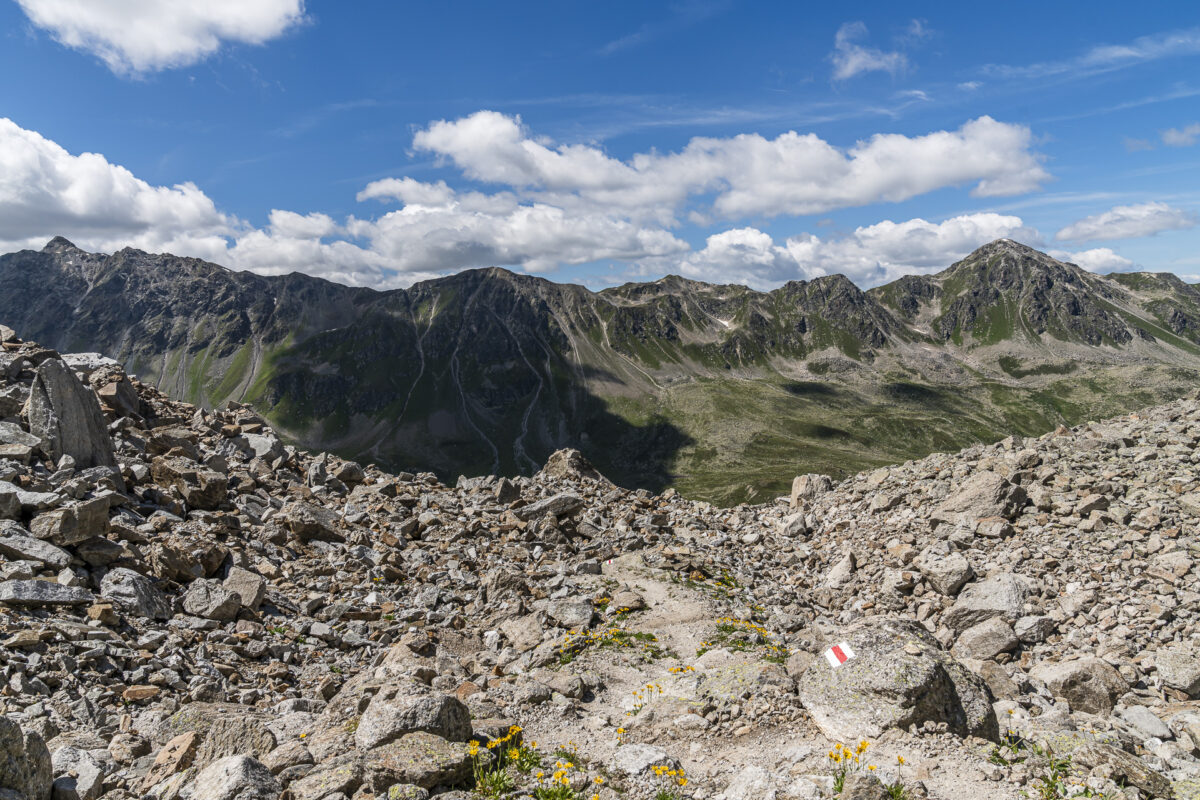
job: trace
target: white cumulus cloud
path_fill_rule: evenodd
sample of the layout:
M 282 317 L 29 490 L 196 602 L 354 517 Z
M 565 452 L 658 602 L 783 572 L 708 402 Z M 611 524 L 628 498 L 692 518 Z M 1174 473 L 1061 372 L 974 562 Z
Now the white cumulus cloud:
M 388 288 L 409 283 L 414 276 L 397 276 L 394 263 L 383 255 L 346 240 L 347 230 L 327 215 L 318 213 L 303 215 L 294 212 L 276 209 L 270 212 L 268 226 L 264 229 L 251 229 L 239 231 L 219 263 L 267 275 L 280 275 L 298 271 L 348 285 Z
M 407 205 L 444 206 L 453 200 L 455 193 L 444 181 L 439 181 L 435 184 L 424 183 L 408 177 L 398 178 L 389 178 L 370 182 L 355 198 L 361 202 L 371 199 L 382 200 L 396 200 Z
M 1199 223 L 1195 215 L 1162 202 L 1149 202 L 1140 204 L 1117 206 L 1107 211 L 1081 219 L 1056 232 L 1055 239 L 1061 241 L 1112 240 L 1150 236 L 1163 231 L 1191 229 Z
M 226 42 L 260 44 L 279 36 L 305 19 L 303 0 L 204 0 L 200 2 L 165 2 L 161 0 L 16 0 L 34 25 L 47 31 L 63 45 L 90 53 L 99 58 L 116 74 L 127 75 L 189 65 L 212 55 Z
M 436 122 L 414 135 L 414 148 L 446 158 L 471 179 L 508 186 L 534 199 L 576 209 L 615 209 L 627 215 L 670 223 L 684 204 L 712 196 L 711 206 L 693 209 L 701 216 L 736 219 L 759 216 L 811 214 L 879 202 L 897 202 L 945 187 L 972 184 L 975 196 L 1013 195 L 1033 191 L 1050 178 L 1033 149 L 1030 129 L 981 116 L 952 131 L 936 131 L 919 137 L 881 133 L 843 150 L 814 135 L 788 131 L 771 140 L 755 133 L 724 138 L 696 137 L 677 153 L 640 153 L 623 162 L 590 145 L 556 145 L 525 130 L 519 118 L 484 110 L 458 120 Z
M 370 241 L 372 249 L 386 257 L 398 269 L 406 271 L 423 270 L 453 270 L 490 264 L 516 266 L 532 272 L 548 271 L 562 264 L 578 264 L 607 259 L 629 261 L 683 254 L 689 245 L 662 228 L 641 226 L 630 221 L 601 213 L 576 214 L 551 204 L 522 202 L 509 192 L 492 195 L 472 192 L 453 196 L 440 205 L 411 204 L 373 220 L 352 220 L 347 224 L 351 235 Z
M 1108 272 L 1126 269 L 1133 265 L 1132 261 L 1116 253 L 1110 248 L 1095 248 L 1087 250 L 1072 252 L 1060 250 L 1049 250 L 1048 254 L 1061 261 L 1073 263 L 1091 272 Z
M 5 118 L 0 118 L 0 240 L 8 250 L 44 243 L 51 236 L 62 233 L 77 236 L 104 247 L 129 245 L 159 247 L 181 242 L 216 253 L 222 237 L 235 229 L 236 220 L 218 210 L 212 200 L 191 182 L 168 187 L 153 186 L 96 153 L 71 154 L 56 143 Z

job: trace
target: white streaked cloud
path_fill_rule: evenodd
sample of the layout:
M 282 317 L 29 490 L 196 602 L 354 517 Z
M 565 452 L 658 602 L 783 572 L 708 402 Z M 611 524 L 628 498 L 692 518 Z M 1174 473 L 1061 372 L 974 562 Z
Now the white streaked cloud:
M 1128 43 L 1112 45 L 1107 44 L 1097 45 L 1071 58 L 1036 63 L 1022 66 L 993 64 L 985 67 L 985 72 L 1007 78 L 1028 79 L 1051 77 L 1077 78 L 1129 67 L 1174 56 L 1200 53 L 1200 28 L 1194 28 L 1162 32 L 1136 38 Z
M 834 47 L 829 57 L 834 67 L 833 76 L 836 80 L 845 80 L 866 72 L 881 71 L 894 75 L 905 70 L 908 66 L 907 56 L 899 51 L 886 51 L 859 43 L 868 36 L 867 26 L 861 21 L 844 23 L 836 33 Z M 920 32 L 920 23 L 914 22 Z
M 1200 223 L 1194 214 L 1161 202 L 1148 202 L 1134 205 L 1117 206 L 1107 211 L 1084 218 L 1064 227 L 1056 233 L 1055 239 L 1059 241 L 1085 241 L 1125 239 L 1149 236 L 1165 231 L 1190 229 Z
M 1186 147 L 1194 145 L 1200 137 L 1200 123 L 1193 123 L 1180 128 L 1175 128 L 1164 130 L 1161 134 L 1162 141 L 1165 145 L 1179 147 Z

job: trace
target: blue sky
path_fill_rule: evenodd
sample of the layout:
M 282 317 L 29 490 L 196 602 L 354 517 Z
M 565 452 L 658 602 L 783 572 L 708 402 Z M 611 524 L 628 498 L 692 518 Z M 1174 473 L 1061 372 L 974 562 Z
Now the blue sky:
M 841 271 L 867 287 L 909 272 L 939 270 L 985 241 L 1008 235 L 1095 270 L 1146 269 L 1200 277 L 1200 10 L 1183 3 L 1089 4 L 1007 3 L 1002 12 L 969 4 L 860 3 L 843 10 L 828 4 L 708 2 L 650 3 L 334 3 L 293 0 L 212 0 L 181 13 L 149 0 L 0 0 L 0 71 L 0 209 L 0 250 L 37 247 L 57 233 L 104 252 L 128 245 L 202 257 L 236 268 L 276 275 L 296 270 L 348 283 L 391 288 L 468 267 L 496 264 L 596 287 L 671 273 L 770 288 L 787 280 Z

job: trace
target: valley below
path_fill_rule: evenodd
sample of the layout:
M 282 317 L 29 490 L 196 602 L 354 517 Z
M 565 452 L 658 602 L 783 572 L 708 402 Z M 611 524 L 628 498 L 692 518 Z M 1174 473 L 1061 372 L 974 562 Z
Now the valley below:
M 622 486 L 660 491 L 671 485 L 686 496 L 723 505 L 765 501 L 787 490 L 787 475 L 816 471 L 840 478 L 864 469 L 1016 435 L 1031 435 L 1178 397 L 1200 381 L 1200 291 L 1170 274 L 1095 275 L 1008 240 L 995 241 L 936 275 L 911 276 L 865 292 L 840 275 L 791 282 L 771 292 L 670 278 L 595 291 L 495 269 L 471 270 L 390 293 L 351 288 L 296 274 L 273 278 L 232 272 L 206 262 L 125 249 L 110 256 L 87 253 L 58 238 L 41 250 L 0 256 L 0 318 L 22 335 L 62 350 L 100 352 L 172 396 L 212 409 L 229 400 L 250 403 L 290 441 L 391 469 L 430 470 L 451 483 L 459 475 L 529 475 L 557 448 L 576 447 Z

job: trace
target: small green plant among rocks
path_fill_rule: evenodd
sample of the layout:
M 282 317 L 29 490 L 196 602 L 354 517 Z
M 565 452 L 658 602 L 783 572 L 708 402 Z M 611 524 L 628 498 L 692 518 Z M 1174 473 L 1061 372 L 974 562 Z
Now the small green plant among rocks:
M 1114 800 L 1121 796 L 1115 793 L 1097 791 L 1071 776 L 1072 764 L 1070 756 L 1060 756 L 1055 754 L 1051 748 L 1041 748 L 1035 744 L 1030 747 L 1041 761 L 1041 765 L 1031 782 L 1033 789 L 1024 795 L 1041 800 L 1062 800 L 1066 798 L 1101 798 L 1105 800 Z
M 697 658 L 715 647 L 722 647 L 737 652 L 760 652 L 764 660 L 780 663 L 785 662 L 789 651 L 764 627 L 753 621 L 725 617 L 717 620 L 716 632 L 710 640 L 703 641 L 696 654 Z
M 690 575 L 681 575 L 677 573 L 670 573 L 671 582 L 690 589 L 709 593 L 716 598 L 728 601 L 732 600 L 734 593 L 741 588 L 740 584 L 730 572 L 723 570 L 721 574 L 713 577 L 706 577 L 701 573 L 697 572 Z
M 1058 755 L 1049 747 L 1044 747 L 1033 741 L 1024 738 L 1011 730 L 1007 730 L 999 744 L 993 747 L 988 760 L 999 766 L 1023 764 L 1030 768 L 1032 775 L 1030 782 L 1032 788 L 1022 795 L 1037 800 L 1064 800 L 1068 798 L 1097 798 L 1101 800 L 1116 800 L 1122 796 L 1116 793 L 1096 791 L 1072 776 L 1072 760 L 1069 755 Z
M 569 664 L 589 648 L 629 650 L 637 654 L 645 661 L 653 661 L 668 656 L 670 652 L 659 644 L 656 636 L 649 633 L 630 631 L 611 623 L 604 628 L 594 631 L 568 631 L 558 648 L 558 660 L 561 665 Z
M 661 695 L 663 690 L 660 684 L 655 683 L 647 684 L 643 687 L 631 692 L 635 700 L 633 709 L 626 712 L 626 716 L 634 716 L 640 712 L 647 702 L 657 695 Z

